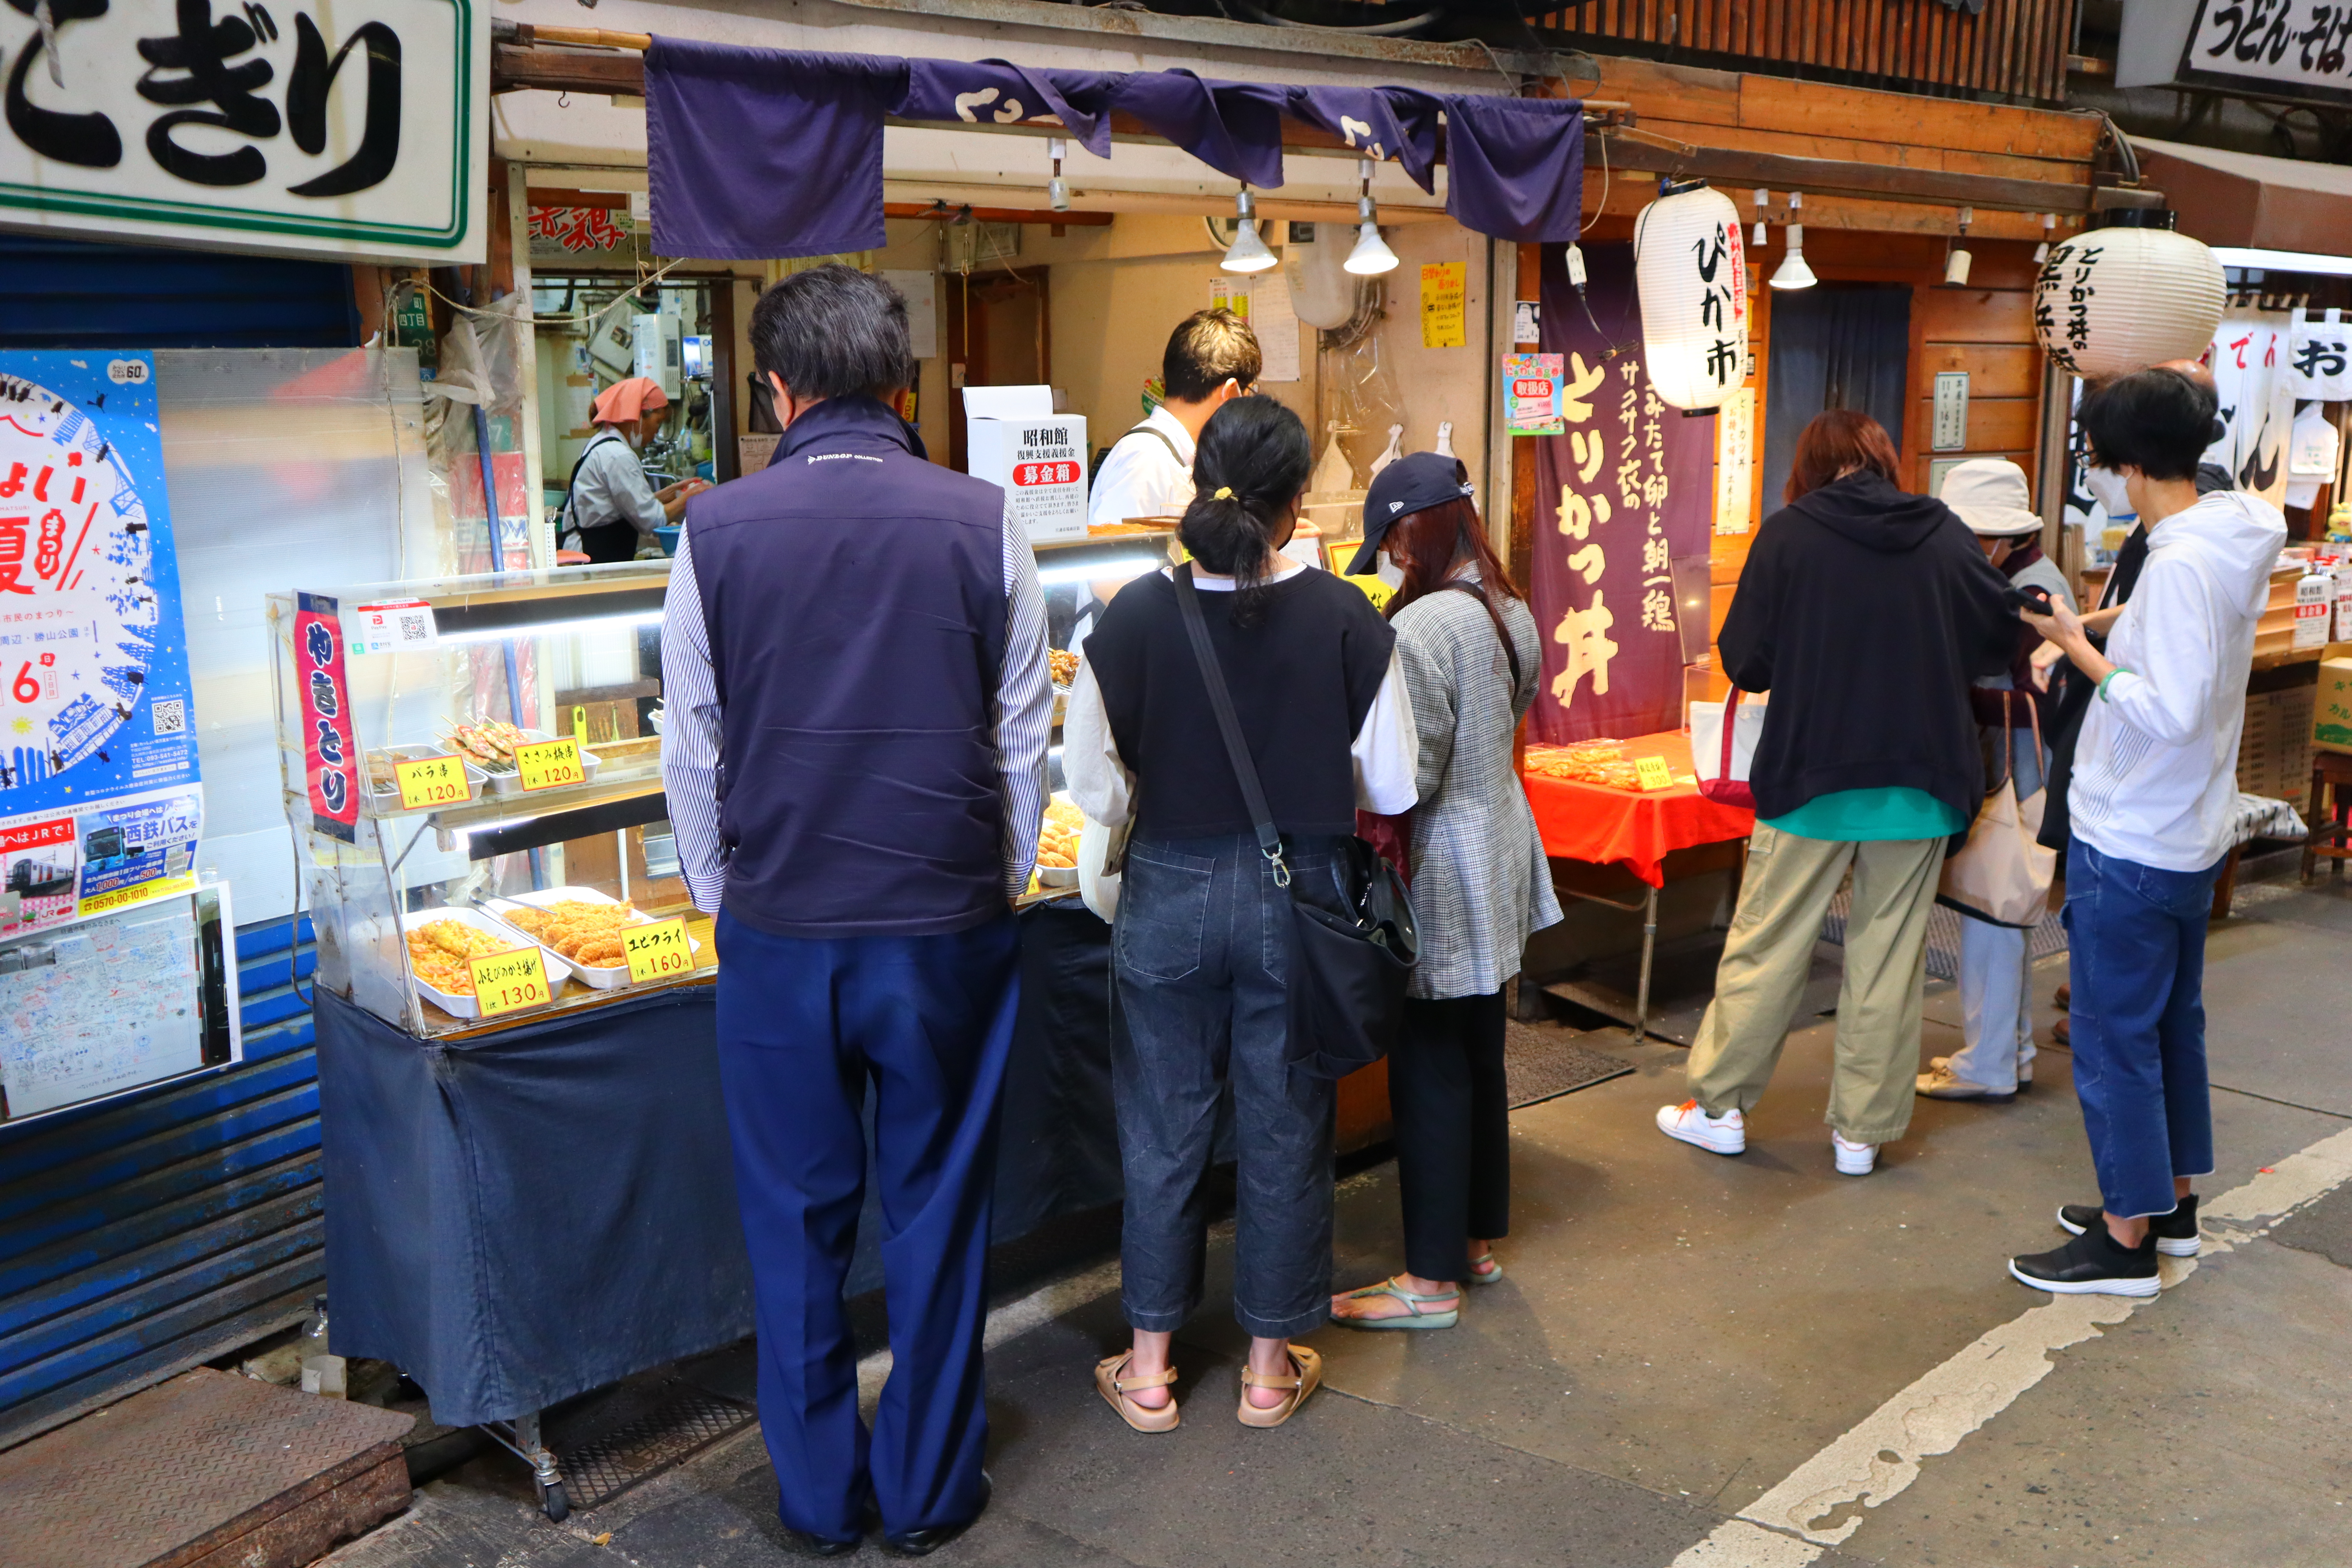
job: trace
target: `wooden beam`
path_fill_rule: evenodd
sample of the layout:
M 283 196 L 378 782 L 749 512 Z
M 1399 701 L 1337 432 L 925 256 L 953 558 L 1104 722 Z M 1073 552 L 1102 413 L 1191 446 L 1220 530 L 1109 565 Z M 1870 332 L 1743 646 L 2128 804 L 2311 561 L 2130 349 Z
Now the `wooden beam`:
M 2164 205 L 2161 194 L 2145 191 L 2096 192 L 2091 184 L 2022 179 L 1674 142 L 1642 132 L 1609 131 L 1598 134 L 1612 167 L 1714 181 L 1734 188 L 1758 187 L 1888 198 L 1901 201 L 2030 212 L 2084 213 L 2098 203 L 2154 206 Z
M 1110 226 L 1115 215 L 1106 211 L 1088 211 L 971 206 L 939 203 L 885 202 L 883 214 L 887 218 L 924 219 L 945 222 L 963 220 L 1063 226 Z

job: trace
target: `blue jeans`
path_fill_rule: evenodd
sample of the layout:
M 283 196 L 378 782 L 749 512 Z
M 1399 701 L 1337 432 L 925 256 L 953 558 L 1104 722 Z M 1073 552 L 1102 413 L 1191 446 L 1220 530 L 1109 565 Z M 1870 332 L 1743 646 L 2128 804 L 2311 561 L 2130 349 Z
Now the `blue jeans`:
M 1281 1339 L 1308 1332 L 1328 1320 L 1331 1269 L 1334 1084 L 1288 1068 L 1286 964 L 1291 908 L 1251 836 L 1227 838 L 1132 843 L 1129 849 L 1113 942 L 1114 971 L 1126 1028 L 1113 1033 L 1113 1086 L 1125 1185 L 1122 1304 L 1129 1324 L 1143 1331 L 1174 1331 L 1200 1307 L 1205 1256 L 1205 1192 L 1223 1094 L 1231 1084 L 1238 1169 L 1233 1312 L 1250 1335 Z M 1294 876 L 1307 885 L 1329 881 L 1329 846 L 1310 842 L 1287 856 Z
M 2201 987 L 2204 948 L 2216 866 L 2196 873 L 2162 870 L 2100 853 L 2078 837 L 2071 842 L 2063 921 L 2070 934 L 2070 1027 L 2074 1081 L 2106 1211 L 2123 1218 L 2168 1214 L 2177 1205 L 2173 1181 L 2211 1173 L 2213 1152 Z
M 1020 994 L 1020 931 L 1009 911 L 963 932 L 807 940 L 767 934 L 722 910 L 717 921 L 719 1054 L 757 1310 L 760 1421 L 780 1487 L 779 1514 L 785 1525 L 836 1542 L 857 1539 L 869 1490 L 890 1533 L 965 1522 L 980 1510 L 988 1427 L 982 1366 L 986 1274 L 1000 1102 Z M 869 1437 L 859 1415 L 856 1356 L 843 1297 L 865 1191 L 868 1153 L 861 1111 L 869 1084 L 874 1093 L 874 1152 L 884 1231 L 881 1247 L 892 1365 Z

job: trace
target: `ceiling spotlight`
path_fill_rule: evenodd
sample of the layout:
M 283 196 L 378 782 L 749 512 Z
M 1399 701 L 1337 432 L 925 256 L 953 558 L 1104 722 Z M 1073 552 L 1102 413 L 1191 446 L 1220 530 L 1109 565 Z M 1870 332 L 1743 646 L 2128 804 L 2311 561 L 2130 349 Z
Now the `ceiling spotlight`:
M 1819 281 L 1802 255 L 1803 227 L 1801 222 L 1792 222 L 1784 228 L 1788 253 L 1769 281 L 1775 289 L 1799 289 L 1812 287 Z M 1801 193 L 1790 193 L 1790 208 L 1792 218 L 1801 210 Z
M 1958 209 L 1958 237 L 1948 242 L 1948 253 L 1943 287 L 1962 288 L 1968 285 L 1972 265 L 1972 255 L 1965 247 L 1966 232 L 1972 220 L 1972 207 L 1964 206 Z
M 1753 195 L 1757 210 L 1751 248 L 1760 251 L 1767 245 L 1766 210 L 1769 205 L 1769 192 L 1768 188 L 1759 187 L 1755 189 Z
M 1360 160 L 1359 239 L 1343 265 L 1348 273 L 1361 276 L 1377 276 L 1391 271 L 1399 265 L 1399 258 L 1381 239 L 1378 228 L 1376 205 L 1369 190 L 1373 170 L 1371 160 Z
M 2057 215 L 2053 213 L 2045 213 L 2040 216 L 2044 237 L 2036 248 L 2033 258 L 2037 265 L 2047 261 L 2051 248 L 2050 236 L 2054 233 Z
M 1047 143 L 1052 173 L 1046 187 L 1049 205 L 1052 210 L 1062 213 L 1070 209 L 1069 187 L 1063 176 L 1066 142 L 1065 138 L 1048 137 Z
M 1259 236 L 1251 195 L 1245 186 L 1236 194 L 1237 220 L 1236 232 L 1220 264 L 1223 270 L 1248 274 L 1267 270 L 1278 265 L 1278 258 Z

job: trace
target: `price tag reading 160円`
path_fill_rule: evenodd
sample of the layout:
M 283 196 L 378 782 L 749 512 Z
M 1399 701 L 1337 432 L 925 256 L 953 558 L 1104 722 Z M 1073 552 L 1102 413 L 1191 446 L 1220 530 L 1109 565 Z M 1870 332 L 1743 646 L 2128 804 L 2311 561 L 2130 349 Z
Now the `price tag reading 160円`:
M 393 771 L 399 789 L 403 810 L 415 810 L 462 803 L 469 799 L 471 792 L 461 760 L 449 754 L 394 763 Z
M 585 781 L 585 772 L 576 739 L 566 738 L 546 742 L 521 744 L 515 748 L 515 758 L 522 790 L 532 791 L 577 784 Z
M 694 960 L 682 917 L 625 928 L 622 935 L 633 984 L 674 977 L 693 969 Z
M 548 1003 L 551 995 L 540 949 L 535 945 L 500 953 L 469 958 L 468 964 L 481 1016 L 487 1018 Z

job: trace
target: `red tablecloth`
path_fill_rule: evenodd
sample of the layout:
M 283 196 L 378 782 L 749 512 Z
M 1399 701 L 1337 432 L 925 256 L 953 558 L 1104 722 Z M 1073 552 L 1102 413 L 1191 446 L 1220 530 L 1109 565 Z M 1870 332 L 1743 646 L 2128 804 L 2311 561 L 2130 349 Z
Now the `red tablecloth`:
M 1715 803 L 1699 795 L 1695 784 L 1678 782 L 1670 788 L 1643 792 L 1622 790 L 1528 774 L 1524 782 L 1547 855 L 1598 864 L 1622 864 L 1651 887 L 1663 886 L 1662 860 L 1676 848 L 1748 837 L 1755 821 L 1753 811 Z M 1678 781 L 1693 774 L 1689 739 L 1678 731 L 1630 739 L 1626 743 L 1627 758 L 1664 757 Z

